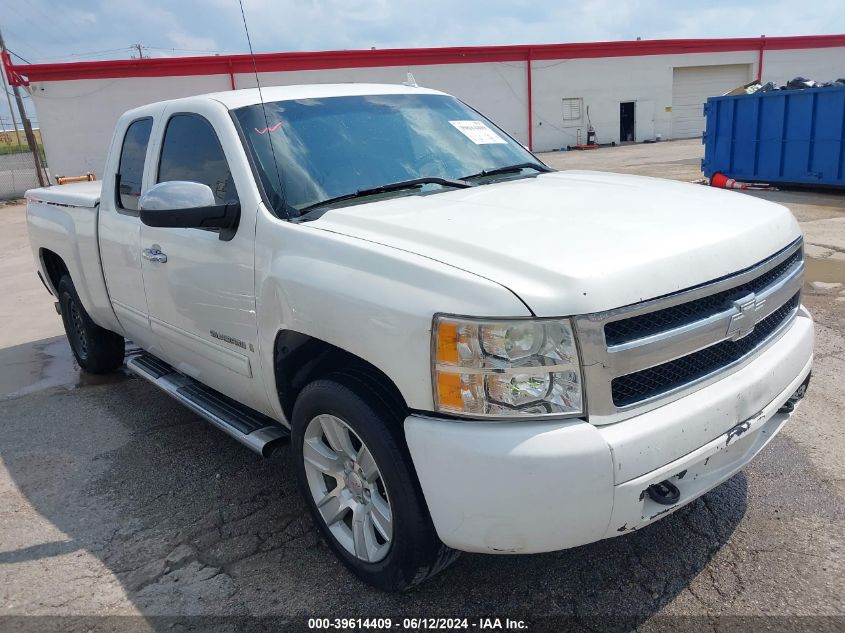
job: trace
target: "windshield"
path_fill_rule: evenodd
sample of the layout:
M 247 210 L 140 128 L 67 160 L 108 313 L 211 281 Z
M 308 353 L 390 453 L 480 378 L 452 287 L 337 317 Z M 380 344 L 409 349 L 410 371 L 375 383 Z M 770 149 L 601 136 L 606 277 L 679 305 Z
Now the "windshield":
M 393 183 L 421 179 L 455 180 L 512 165 L 537 165 L 539 170 L 548 170 L 526 150 L 491 122 L 455 98 L 443 95 L 421 94 L 388 94 L 291 100 L 248 106 L 234 111 L 270 202 L 279 215 L 295 217 L 303 210 L 333 199 L 371 190 Z M 408 195 L 425 191 L 451 190 L 449 184 L 431 182 L 424 185 L 391 190 L 390 195 Z

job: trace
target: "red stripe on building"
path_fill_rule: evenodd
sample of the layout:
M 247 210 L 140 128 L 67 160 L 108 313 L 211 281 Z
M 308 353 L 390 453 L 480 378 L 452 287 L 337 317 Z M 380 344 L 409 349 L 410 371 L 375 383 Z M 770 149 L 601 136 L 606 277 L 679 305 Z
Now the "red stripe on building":
M 536 45 L 330 51 L 257 54 L 254 59 L 258 72 L 270 72 L 394 66 L 406 66 L 539 60 L 574 59 L 745 51 L 780 50 L 845 47 L 845 34 L 832 35 L 759 38 L 661 40 L 628 41 Z M 9 81 L 18 85 L 34 82 L 113 78 L 180 76 L 250 73 L 254 71 L 252 56 L 247 55 L 215 56 L 121 60 L 25 65 L 13 65 L 5 56 L 3 62 Z

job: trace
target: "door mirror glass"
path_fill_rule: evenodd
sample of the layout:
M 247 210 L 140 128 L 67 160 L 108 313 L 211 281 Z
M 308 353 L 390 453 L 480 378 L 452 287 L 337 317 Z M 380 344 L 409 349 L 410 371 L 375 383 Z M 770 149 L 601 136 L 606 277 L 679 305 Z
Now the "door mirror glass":
M 210 186 L 201 183 L 185 181 L 170 181 L 157 184 L 144 193 L 139 202 L 141 222 L 147 226 L 175 228 L 196 228 L 220 231 L 220 240 L 231 239 L 239 217 L 240 205 L 236 202 L 225 204 L 218 204 Z

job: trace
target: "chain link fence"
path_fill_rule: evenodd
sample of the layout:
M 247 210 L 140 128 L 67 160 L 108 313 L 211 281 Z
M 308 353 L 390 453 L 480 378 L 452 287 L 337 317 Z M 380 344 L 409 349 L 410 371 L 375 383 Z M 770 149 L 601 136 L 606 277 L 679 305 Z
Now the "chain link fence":
M 22 197 L 25 191 L 39 186 L 37 170 L 33 156 L 28 147 L 22 130 L 18 132 L 0 132 L 0 201 Z M 43 147 L 39 144 L 39 150 L 43 159 Z M 36 140 L 40 139 L 36 130 Z

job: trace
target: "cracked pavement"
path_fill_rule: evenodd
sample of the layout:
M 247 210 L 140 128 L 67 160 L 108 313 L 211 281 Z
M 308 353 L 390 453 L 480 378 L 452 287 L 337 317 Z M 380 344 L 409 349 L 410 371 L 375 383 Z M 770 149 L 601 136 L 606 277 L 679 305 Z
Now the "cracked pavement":
M 169 616 L 371 617 L 376 616 L 488 616 L 538 618 L 578 618 L 581 628 L 658 630 L 663 616 L 697 616 L 682 628 L 715 627 L 716 616 L 795 616 L 786 628 L 841 630 L 845 627 L 845 480 L 842 463 L 845 446 L 841 418 L 845 403 L 845 275 L 822 266 L 805 287 L 804 301 L 817 320 L 816 364 L 808 396 L 780 435 L 747 468 L 700 499 L 651 526 L 613 539 L 552 554 L 510 557 L 464 555 L 451 568 L 408 594 L 387 595 L 366 587 L 345 570 L 320 539 L 296 491 L 288 447 L 267 460 L 259 458 L 144 381 L 120 373 L 103 378 L 80 375 L 73 363 L 51 300 L 35 277 L 20 206 L 0 207 L 0 292 L 5 298 L 0 311 L 5 327 L 0 333 L 0 615 L 144 616 L 130 620 L 138 629 L 174 630 Z M 829 253 L 815 252 L 816 259 L 836 262 L 845 237 L 845 197 L 801 192 L 775 192 L 797 215 Z M 681 144 L 660 160 L 682 167 L 692 148 Z M 606 151 L 609 160 L 630 161 L 622 149 Z M 26 621 L 6 620 L 9 630 L 28 630 Z M 127 630 L 127 620 L 114 630 Z

